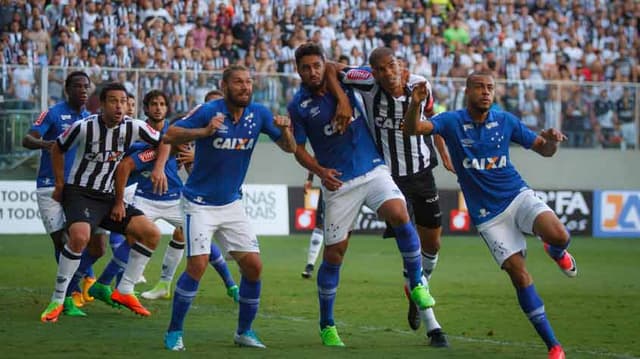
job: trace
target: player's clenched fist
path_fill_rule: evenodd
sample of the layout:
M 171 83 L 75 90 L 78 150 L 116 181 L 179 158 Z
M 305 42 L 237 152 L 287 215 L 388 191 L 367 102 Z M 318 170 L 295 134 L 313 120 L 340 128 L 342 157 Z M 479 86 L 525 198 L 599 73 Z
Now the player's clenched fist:
M 218 129 L 222 127 L 224 120 L 224 115 L 221 113 L 217 113 L 210 121 L 207 127 L 206 126 L 207 132 L 207 134 L 210 136 L 214 134 Z
M 543 130 L 540 134 L 545 140 L 550 141 L 558 142 L 562 142 L 568 138 L 563 134 L 563 133 L 558 130 L 554 128 L 550 128 L 546 130 Z
M 274 125 L 280 128 L 284 129 L 289 128 L 289 127 L 291 123 L 289 116 L 277 115 L 275 116 L 274 117 Z
M 414 103 L 418 103 L 423 101 L 427 99 L 427 94 L 428 96 L 426 82 L 420 82 L 413 87 L 412 94 L 412 100 Z

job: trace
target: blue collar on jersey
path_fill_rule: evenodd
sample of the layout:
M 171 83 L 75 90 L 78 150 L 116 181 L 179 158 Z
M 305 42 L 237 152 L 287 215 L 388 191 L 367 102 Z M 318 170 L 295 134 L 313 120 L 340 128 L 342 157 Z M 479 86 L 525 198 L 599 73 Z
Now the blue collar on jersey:
M 82 106 L 79 111 L 77 111 L 72 107 L 68 101 L 63 101 L 64 106 L 71 112 L 78 115 L 84 116 L 84 113 L 87 112 L 86 107 L 87 106 Z
M 472 124 L 476 125 L 476 124 L 470 116 L 468 109 L 465 108 L 463 112 L 463 122 L 466 123 L 472 123 Z M 484 122 L 478 125 L 483 125 L 494 120 L 494 111 L 489 109 L 488 114 L 488 115 Z

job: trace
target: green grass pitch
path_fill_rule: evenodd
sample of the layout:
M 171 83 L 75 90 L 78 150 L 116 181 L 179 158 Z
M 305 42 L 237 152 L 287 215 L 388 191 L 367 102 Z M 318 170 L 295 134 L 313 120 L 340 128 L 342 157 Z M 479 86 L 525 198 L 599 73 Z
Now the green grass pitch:
M 254 328 L 268 347 L 265 351 L 235 347 L 232 341 L 238 309 L 226 295 L 221 281 L 212 268 L 208 270 L 185 324 L 185 354 L 170 353 L 163 349 L 162 339 L 170 317 L 171 301 L 143 301 L 152 312 L 150 318 L 140 318 L 127 311 L 112 309 L 97 301 L 86 306 L 87 318 L 61 317 L 59 323 L 39 323 L 39 315 L 46 305 L 53 289 L 55 270 L 50 239 L 43 235 L 2 235 L 0 241 L 0 358 L 150 357 L 289 358 L 507 358 L 546 358 L 546 350 L 517 304 L 515 294 L 505 274 L 498 269 L 480 238 L 444 237 L 439 263 L 431 282 L 432 292 L 437 301 L 436 315 L 450 339 L 451 349 L 428 348 L 423 328 L 413 333 L 406 323 L 406 301 L 402 288 L 401 261 L 394 242 L 370 236 L 353 236 L 343 267 L 335 309 L 336 323 L 347 348 L 323 348 L 320 343 L 317 324 L 318 310 L 315 279 L 304 280 L 299 276 L 306 260 L 307 236 L 265 237 L 260 239 L 264 266 L 261 304 Z M 577 260 L 579 273 L 576 279 L 566 278 L 543 252 L 538 240 L 529 239 L 528 265 L 556 333 L 569 358 L 640 358 L 640 240 L 574 238 L 571 249 Z M 163 239 L 145 273 L 150 283 L 138 285 L 137 290 L 147 290 L 157 278 L 167 238 Z M 98 273 L 107 262 L 105 257 L 95 265 Z M 234 277 L 238 279 L 237 265 L 230 263 Z M 184 267 L 184 260 L 178 271 L 178 276 Z

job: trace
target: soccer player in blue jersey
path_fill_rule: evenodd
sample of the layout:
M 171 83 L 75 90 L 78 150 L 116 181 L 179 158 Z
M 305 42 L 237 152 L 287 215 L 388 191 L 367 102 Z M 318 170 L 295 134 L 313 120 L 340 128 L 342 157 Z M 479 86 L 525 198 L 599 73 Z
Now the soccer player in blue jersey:
M 115 168 L 134 141 L 140 139 L 157 146 L 160 141 L 160 134 L 144 122 L 125 117 L 124 112 L 126 105 L 126 91 L 123 85 L 115 83 L 105 85 L 100 94 L 101 113 L 76 122 L 58 137 L 51 150 L 52 166 L 55 179 L 55 187 L 51 197 L 62 204 L 66 220 L 66 228 L 69 238 L 60 254 L 54 293 L 49 304 L 40 316 L 43 322 L 56 322 L 63 309 L 64 294 L 71 278 L 78 268 L 81 255 L 89 241 L 90 233 L 99 226 L 106 229 L 126 234 L 134 242 L 122 280 L 112 295 L 112 300 L 125 306 L 140 315 L 147 316 L 151 313 L 140 304 L 133 292 L 134 283 L 143 271 L 157 245 L 160 235 L 158 228 L 133 206 L 128 206 L 123 216 L 116 216 L 111 213 L 115 198 L 112 191 Z M 76 152 L 68 177 L 64 175 L 65 161 L 64 153 L 75 148 Z
M 404 267 L 407 271 L 410 282 L 411 297 L 422 309 L 432 307 L 435 303 L 428 290 L 422 283 L 422 269 L 418 234 L 412 225 L 406 207 L 404 197 L 394 182 L 378 151 L 367 127 L 361 102 L 357 100 L 352 90 L 338 91 L 337 75 L 332 67 L 325 68 L 325 60 L 322 49 L 311 42 L 299 47 L 295 53 L 297 69 L 303 84 L 287 107 L 294 125 L 294 131 L 297 144 L 296 157 L 299 163 L 321 179 L 324 199 L 324 237 L 325 245 L 322 263 L 318 271 L 317 280 L 320 309 L 320 337 L 325 346 L 344 346 L 335 325 L 333 310 L 339 279 L 340 270 L 349 241 L 349 233 L 354 227 L 359 209 L 363 204 L 374 210 L 394 227 L 397 245 L 402 255 Z M 353 116 L 349 126 L 338 128 L 334 120 L 337 104 L 353 108 Z M 307 137 L 313 149 L 315 158 L 305 150 Z
M 576 262 L 567 250 L 570 240 L 568 231 L 550 208 L 534 194 L 509 160 L 509 146 L 512 141 L 545 157 L 554 156 L 559 144 L 567 138 L 556 129 L 543 130 L 538 136 L 527 128 L 518 118 L 507 112 L 490 110 L 495 94 L 495 81 L 489 72 L 476 72 L 467 77 L 465 94 L 467 99 L 466 109 L 441 113 L 428 121 L 422 121 L 417 106 L 410 106 L 405 123 L 405 132 L 410 135 L 419 134 L 438 134 L 445 138 L 471 218 L 498 265 L 507 272 L 515 288 L 520 306 L 548 348 L 550 359 L 564 358 L 564 352 L 554 333 L 545 313 L 543 302 L 536 292 L 531 275 L 527 271 L 525 263 L 526 242 L 523 233 L 536 234 L 544 243 L 545 250 L 568 277 L 577 276 Z M 426 85 L 422 83 L 414 88 L 412 94 L 413 104 L 418 103 L 427 97 Z
M 53 106 L 39 116 L 23 139 L 23 147 L 30 149 L 41 149 L 40 163 L 36 182 L 37 188 L 36 192 L 40 216 L 46 231 L 53 240 L 56 262 L 64 245 L 63 241 L 65 218 L 61 204 L 53 200 L 54 180 L 50 151 L 57 137 L 74 123 L 91 114 L 85 109 L 91 84 L 87 74 L 80 71 L 69 73 L 65 81 L 65 91 L 68 99 Z M 93 299 L 85 291 L 81 293 L 77 283 L 82 276 L 88 275 L 84 282 L 87 288 L 94 282 L 89 273 L 92 263 L 103 255 L 104 231 L 99 229 L 93 235 L 87 250 L 83 252 L 81 264 L 70 284 L 64 304 L 64 314 L 72 316 L 86 316 L 78 307 Z M 70 151 L 66 155 L 65 177 L 69 174 L 75 151 Z
M 182 120 L 176 122 L 166 133 L 164 141 L 174 145 L 195 141 L 195 157 L 192 172 L 183 189 L 187 251 L 187 268 L 177 281 L 174 296 L 171 321 L 164 340 L 165 347 L 170 350 L 184 350 L 183 335 L 183 324 L 188 310 L 197 292 L 200 280 L 208 264 L 211 239 L 213 235 L 223 249 L 237 261 L 242 275 L 240 284 L 238 325 L 233 341 L 240 346 L 266 348 L 252 329 L 252 323 L 256 316 L 260 300 L 261 284 L 260 278 L 262 266 L 257 238 L 251 229 L 243 208 L 241 186 L 245 177 L 253 150 L 261 133 L 265 133 L 286 152 L 294 152 L 295 146 L 288 117 L 275 116 L 264 106 L 251 101 L 253 88 L 249 70 L 242 66 L 232 65 L 224 70 L 222 81 L 223 98 L 197 106 Z

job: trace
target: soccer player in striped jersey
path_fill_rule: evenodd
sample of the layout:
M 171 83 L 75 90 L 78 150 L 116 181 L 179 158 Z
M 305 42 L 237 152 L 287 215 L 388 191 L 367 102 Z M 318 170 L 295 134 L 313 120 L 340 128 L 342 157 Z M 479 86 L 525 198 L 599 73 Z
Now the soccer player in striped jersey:
M 85 109 L 91 84 L 88 75 L 83 72 L 79 71 L 70 73 L 65 80 L 65 90 L 68 99 L 53 106 L 39 116 L 23 140 L 23 146 L 30 149 L 41 149 L 41 157 L 36 181 L 37 187 L 36 193 L 40 215 L 45 229 L 52 239 L 54 244 L 55 258 L 57 262 L 64 244 L 63 240 L 65 219 L 62 206 L 51 198 L 54 188 L 54 176 L 51 161 L 50 151 L 57 137 L 74 123 L 90 115 Z M 99 229 L 92 234 L 93 240 L 90 247 L 82 253 L 82 260 L 78 270 L 72 279 L 64 303 L 64 314 L 72 316 L 85 316 L 86 314 L 77 308 L 92 300 L 86 291 L 80 292 L 78 285 L 81 278 L 87 276 L 83 283 L 87 290 L 94 281 L 91 269 L 91 265 L 103 254 L 104 230 Z M 70 150 L 66 155 L 65 177 L 69 174 L 75 152 Z
M 438 192 L 432 170 L 437 164 L 436 152 L 433 144 L 434 140 L 446 169 L 453 170 L 442 138 L 438 136 L 407 136 L 402 133 L 403 122 L 411 102 L 411 90 L 417 83 L 427 83 L 428 95 L 427 99 L 418 105 L 423 116 L 429 116 L 433 110 L 433 99 L 428 82 L 424 77 L 416 75 L 402 76 L 400 61 L 396 58 L 392 49 L 380 46 L 372 51 L 369 58 L 371 68 L 344 68 L 341 77 L 342 83 L 356 90 L 365 104 L 367 123 L 379 150 L 390 168 L 394 180 L 407 200 L 407 208 L 419 234 L 421 242 L 421 254 L 423 270 L 423 281 L 426 287 L 437 263 L 442 231 Z M 409 301 L 408 321 L 412 329 L 417 330 L 421 320 L 425 322 L 426 332 L 432 347 L 448 347 L 448 340 L 435 316 L 433 308 L 419 310 L 408 295 Z M 383 237 L 395 237 L 392 228 L 388 225 Z
M 321 178 L 324 201 L 324 237 L 325 245 L 322 263 L 318 271 L 317 279 L 320 309 L 320 337 L 325 346 L 344 346 L 335 325 L 333 309 L 339 281 L 340 270 L 349 241 L 349 235 L 355 224 L 360 207 L 364 204 L 378 213 L 380 217 L 390 222 L 396 232 L 396 242 L 403 259 L 403 264 L 408 273 L 412 299 L 423 309 L 434 306 L 435 301 L 422 281 L 422 270 L 419 237 L 409 218 L 404 197 L 394 182 L 389 171 L 377 149 L 367 126 L 362 102 L 358 100 L 352 90 L 340 91 L 335 68 L 329 66 L 325 74 L 325 58 L 322 50 L 317 44 L 307 43 L 295 50 L 297 69 L 303 84 L 287 107 L 294 124 L 294 131 L 297 144 L 296 158 L 301 165 Z M 354 111 L 348 126 L 335 126 L 336 106 L 345 106 Z M 316 158 L 306 151 L 305 144 L 308 137 Z
M 50 303 L 41 315 L 42 322 L 56 322 L 63 308 L 64 295 L 72 275 L 77 270 L 82 252 L 87 245 L 91 231 L 99 226 L 109 230 L 126 234 L 131 241 L 135 241 L 122 279 L 111 298 L 114 302 L 122 304 L 138 314 L 147 316 L 151 313 L 142 306 L 134 294 L 134 284 L 143 271 L 160 238 L 160 230 L 136 208 L 130 205 L 120 212 L 115 206 L 115 198 L 113 194 L 113 176 L 117 165 L 134 142 L 140 139 L 157 146 L 160 141 L 160 134 L 143 121 L 132 119 L 124 116 L 127 100 L 126 91 L 123 85 L 116 83 L 111 83 L 104 86 L 100 94 L 101 113 L 76 122 L 58 137 L 52 148 L 52 163 L 55 180 L 55 187 L 52 197 L 63 205 L 69 239 L 61 252 L 56 279 L 55 289 Z M 76 152 L 70 173 L 65 180 L 64 171 L 65 162 L 64 153 L 76 147 Z
M 412 104 L 408 109 L 404 129 L 407 134 L 438 134 L 445 138 L 471 218 L 498 265 L 508 274 L 515 289 L 520 306 L 549 350 L 548 355 L 550 359 L 565 359 L 565 354 L 547 318 L 544 305 L 536 290 L 525 264 L 526 241 L 523 233 L 534 234 L 542 240 L 545 250 L 567 276 L 574 277 L 578 274 L 575 260 L 567 250 L 570 240 L 570 234 L 551 208 L 534 194 L 509 160 L 509 144 L 514 142 L 545 157 L 552 157 L 566 137 L 556 129 L 547 129 L 537 135 L 526 127 L 518 118 L 507 112 L 491 110 L 495 95 L 495 82 L 490 72 L 476 72 L 467 77 L 465 94 L 467 99 L 466 109 L 441 113 L 424 122 L 417 104 L 427 99 L 428 93 L 425 83 L 416 84 L 412 92 Z
M 324 239 L 323 225 L 324 225 L 323 219 L 324 215 L 324 207 L 322 195 L 322 192 L 320 192 L 315 214 L 315 227 L 313 230 L 309 240 L 309 244 L 307 256 L 307 263 L 301 275 L 303 278 L 308 279 L 312 277 L 315 265 L 321 249 Z M 314 175 L 313 172 L 309 172 L 306 180 L 304 184 L 304 190 L 305 194 L 311 189 Z
M 253 88 L 249 70 L 243 66 L 231 65 L 223 71 L 222 86 L 224 98 L 197 106 L 183 119 L 176 122 L 166 133 L 164 141 L 174 145 L 195 141 L 195 157 L 192 171 L 183 189 L 185 221 L 185 232 L 187 247 L 187 268 L 177 281 L 173 303 L 171 320 L 163 343 L 168 350 L 184 350 L 183 335 L 184 320 L 191 304 L 197 293 L 199 284 L 209 261 L 211 237 L 214 236 L 225 252 L 232 256 L 238 263 L 242 275 L 239 291 L 238 325 L 234 335 L 236 345 L 262 348 L 266 347 L 251 328 L 260 302 L 262 264 L 259 252 L 259 245 L 244 211 L 241 189 L 253 151 L 260 133 L 265 133 L 286 152 L 293 152 L 296 146 L 289 128 L 290 124 L 288 117 L 278 116 L 274 117 L 266 107 L 251 101 Z

